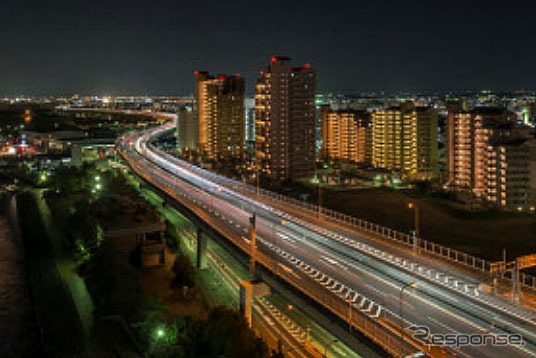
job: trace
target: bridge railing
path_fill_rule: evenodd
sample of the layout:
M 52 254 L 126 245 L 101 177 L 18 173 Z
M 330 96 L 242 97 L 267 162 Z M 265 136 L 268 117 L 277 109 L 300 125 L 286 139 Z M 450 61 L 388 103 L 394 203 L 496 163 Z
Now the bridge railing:
M 486 273 L 490 273 L 491 262 L 473 255 L 445 246 L 399 231 L 377 224 L 341 213 L 324 207 L 319 207 L 314 204 L 287 197 L 281 194 L 270 192 L 261 188 L 258 193 L 266 198 L 293 205 L 298 208 L 308 210 L 312 214 L 320 215 L 324 217 L 346 225 L 359 231 L 369 233 L 381 238 L 398 243 L 409 248 L 417 247 L 423 253 L 442 258 L 452 262 L 458 264 Z M 520 271 L 519 279 L 521 286 L 536 291 L 536 277 Z M 512 280 L 511 275 L 508 274 L 503 277 L 508 280 Z M 248 191 L 253 192 L 250 188 Z

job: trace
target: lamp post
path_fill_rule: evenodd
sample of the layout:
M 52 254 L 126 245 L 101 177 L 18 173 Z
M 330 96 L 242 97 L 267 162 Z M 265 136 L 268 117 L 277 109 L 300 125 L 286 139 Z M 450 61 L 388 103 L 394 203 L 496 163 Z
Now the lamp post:
M 322 205 L 322 189 L 320 185 L 320 180 L 318 183 L 318 217 L 320 217 Z
M 312 183 L 316 184 L 317 194 L 317 217 L 320 217 L 322 202 L 321 188 L 320 183 L 320 179 L 315 175 L 311 181 L 312 181 Z
M 416 288 L 417 286 L 417 282 L 415 281 L 411 281 L 411 282 L 404 284 L 401 288 L 399 292 L 399 308 L 400 330 L 400 338 L 401 342 L 400 351 L 400 355 L 398 356 L 402 357 L 403 356 L 404 346 L 404 329 L 403 324 L 402 309 L 402 305 L 403 301 L 402 300 L 402 296 L 404 291 L 407 287 Z
M 415 203 L 411 202 L 407 205 L 409 209 L 413 209 L 414 216 L 414 220 L 413 241 L 413 249 L 415 253 L 418 251 L 418 247 L 419 229 L 420 213 L 419 206 Z

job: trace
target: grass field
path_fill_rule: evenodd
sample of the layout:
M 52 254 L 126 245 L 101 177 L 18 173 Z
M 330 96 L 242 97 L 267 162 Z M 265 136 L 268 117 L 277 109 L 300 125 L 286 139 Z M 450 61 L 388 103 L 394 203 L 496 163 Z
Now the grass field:
M 465 210 L 460 204 L 443 199 L 401 191 L 382 189 L 339 191 L 323 189 L 323 206 L 402 231 L 408 232 L 413 229 L 413 211 L 406 206 L 410 201 L 418 203 L 420 210 L 420 232 L 422 238 L 484 258 L 492 260 L 502 259 L 502 249 L 506 248 L 509 260 L 521 254 L 536 253 L 536 215 L 504 212 L 490 210 L 474 212 Z

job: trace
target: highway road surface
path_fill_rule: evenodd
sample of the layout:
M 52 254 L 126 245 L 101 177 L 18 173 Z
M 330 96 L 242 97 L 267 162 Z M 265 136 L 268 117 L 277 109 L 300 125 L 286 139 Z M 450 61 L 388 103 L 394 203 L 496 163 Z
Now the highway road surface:
M 465 271 L 420 255 L 416 255 L 370 237 L 367 233 L 356 232 L 327 219 L 319 220 L 307 213 L 296 213 L 297 209 L 274 204 L 272 200 L 261 195 L 255 196 L 245 184 L 226 179 L 192 165 L 157 149 L 151 142 L 176 128 L 173 115 L 169 115 L 171 121 L 161 126 L 123 137 L 118 146 L 122 156 L 136 173 L 182 203 L 244 251 L 249 251 L 250 218 L 255 214 L 256 219 L 258 262 L 346 321 L 354 329 L 362 332 L 394 356 L 405 356 L 421 352 L 436 357 L 536 357 L 536 312 L 513 304 L 478 290 L 479 279 Z M 425 326 L 433 336 L 434 342 L 420 340 L 412 336 L 409 326 Z M 492 345 L 491 341 L 500 341 L 508 336 L 510 340 L 507 345 Z M 444 344 L 442 334 L 451 334 L 450 346 Z M 470 339 L 473 345 L 465 344 Z

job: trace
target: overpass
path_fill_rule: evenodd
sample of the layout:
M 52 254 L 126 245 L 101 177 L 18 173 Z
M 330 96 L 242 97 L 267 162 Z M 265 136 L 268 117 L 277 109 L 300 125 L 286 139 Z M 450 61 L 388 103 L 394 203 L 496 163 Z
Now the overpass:
M 536 313 L 530 309 L 512 304 L 503 299 L 478 290 L 482 278 L 468 270 L 418 253 L 422 248 L 417 244 L 416 250 L 393 244 L 392 240 L 406 240 L 396 233 L 357 223 L 346 223 L 323 212 L 293 204 L 267 192 L 257 192 L 255 188 L 211 173 L 158 150 L 150 143 L 175 128 L 175 123 L 171 122 L 145 131 L 123 137 L 118 144 L 119 152 L 136 173 L 190 210 L 202 220 L 248 255 L 253 252 L 256 262 L 348 323 L 349 329 L 359 331 L 395 357 L 423 353 L 433 357 L 455 356 L 466 357 L 536 357 Z M 440 346 L 414 338 L 406 328 L 413 325 L 426 326 L 432 334 L 475 334 L 479 337 L 495 338 L 505 334 L 516 334 L 522 336 L 523 344 L 495 345 L 488 344 Z M 253 214 L 255 218 L 256 243 L 252 246 L 251 235 Z M 487 265 L 473 259 L 472 266 Z M 470 264 L 466 255 L 465 264 Z

